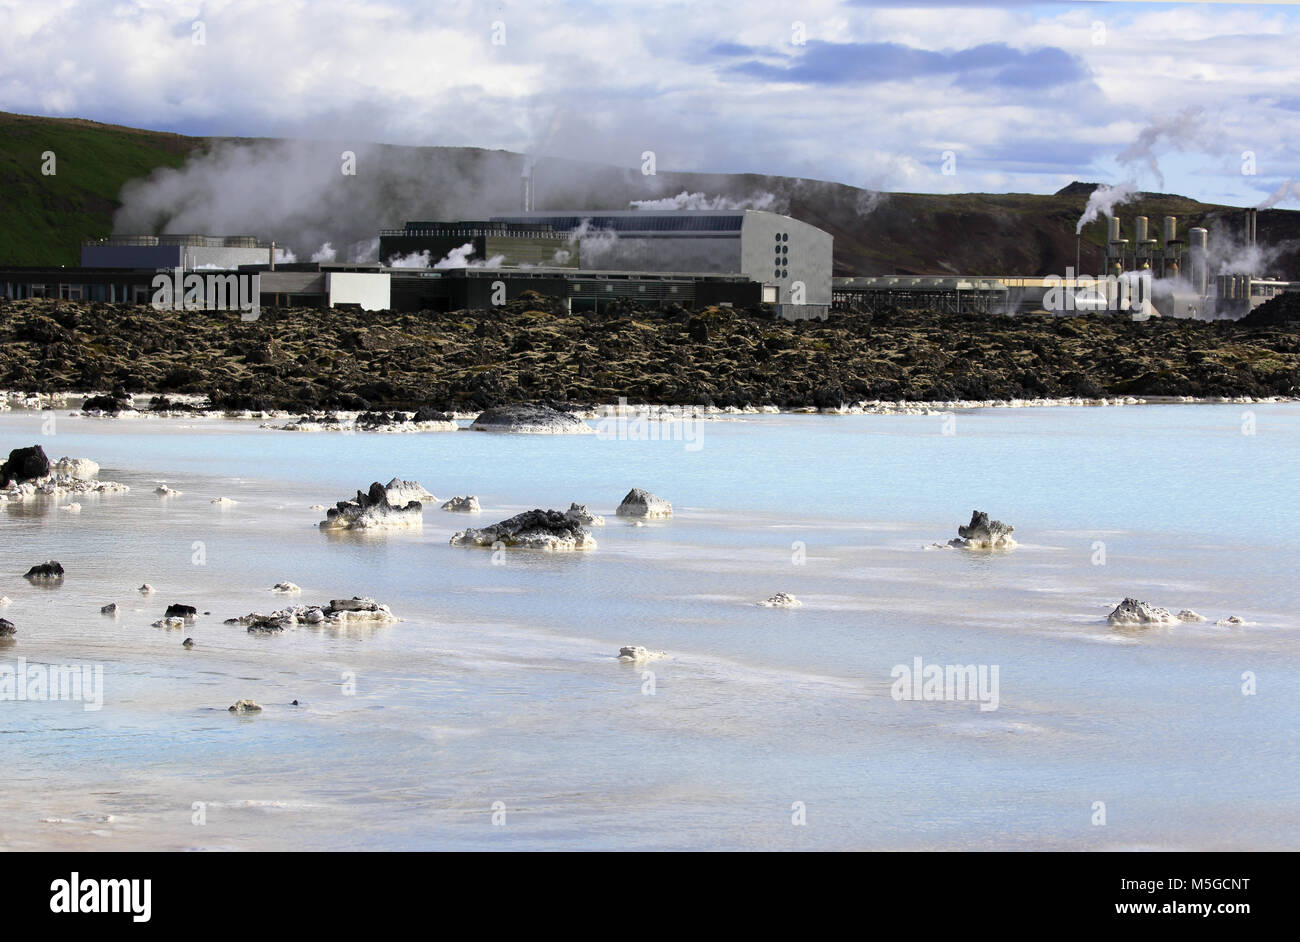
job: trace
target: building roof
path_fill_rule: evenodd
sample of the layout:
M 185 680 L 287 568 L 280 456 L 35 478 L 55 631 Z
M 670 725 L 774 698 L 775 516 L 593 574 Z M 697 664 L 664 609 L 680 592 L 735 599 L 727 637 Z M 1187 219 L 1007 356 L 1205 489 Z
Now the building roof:
M 589 229 L 596 231 L 607 230 L 624 233 L 700 232 L 739 235 L 746 211 L 714 211 L 708 210 L 650 211 L 643 210 L 582 212 L 570 211 L 524 213 L 515 215 L 492 216 L 491 221 L 525 225 L 547 224 L 557 230 L 570 231 L 580 228 L 585 221 Z

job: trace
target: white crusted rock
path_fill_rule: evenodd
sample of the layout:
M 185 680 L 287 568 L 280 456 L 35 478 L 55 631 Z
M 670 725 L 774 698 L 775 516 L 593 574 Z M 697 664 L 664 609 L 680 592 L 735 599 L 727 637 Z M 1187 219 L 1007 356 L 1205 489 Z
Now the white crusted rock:
M 618 516 L 641 518 L 661 518 L 673 516 L 673 509 L 671 503 L 641 488 L 632 488 L 618 507 L 616 512 Z

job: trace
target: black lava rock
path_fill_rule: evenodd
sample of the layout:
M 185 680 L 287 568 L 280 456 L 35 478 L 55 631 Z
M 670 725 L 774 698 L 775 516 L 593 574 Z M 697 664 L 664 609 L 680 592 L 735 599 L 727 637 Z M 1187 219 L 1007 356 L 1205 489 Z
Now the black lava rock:
M 44 563 L 32 566 L 25 575 L 24 577 L 28 579 L 61 579 L 65 573 L 64 567 L 57 561 L 51 560 Z
M 50 461 L 39 444 L 28 447 L 15 449 L 10 452 L 8 459 L 0 467 L 0 484 L 6 487 L 43 477 L 50 473 Z

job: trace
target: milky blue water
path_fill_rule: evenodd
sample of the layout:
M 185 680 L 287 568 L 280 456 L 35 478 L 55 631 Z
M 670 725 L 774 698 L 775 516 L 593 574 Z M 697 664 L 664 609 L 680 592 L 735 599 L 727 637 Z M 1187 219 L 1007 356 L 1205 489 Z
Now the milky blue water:
M 0 701 L 0 757 L 6 772 L 0 843 L 4 848 L 411 849 L 1300 848 L 1300 587 L 1294 504 L 1300 454 L 1300 405 L 1272 404 L 978 410 L 959 414 L 950 436 L 937 416 L 750 416 L 696 425 L 697 443 L 452 432 L 402 435 L 277 432 L 226 419 L 90 419 L 50 413 L 0 412 L 0 450 L 40 442 L 49 454 L 93 458 L 131 493 L 79 498 L 81 514 L 59 509 L 69 498 L 0 506 L 0 590 L 19 635 L 0 649 L 0 663 L 101 665 L 103 709 L 67 702 Z M 475 493 L 485 509 L 477 519 L 426 506 L 423 528 L 361 537 L 322 533 L 314 510 L 392 476 L 417 479 L 440 498 Z M 592 554 L 505 553 L 448 546 L 454 530 L 574 500 L 607 517 Z M 223 618 L 353 595 L 375 596 L 403 620 L 378 628 L 301 628 L 255 637 Z M 998 704 L 895 700 L 890 670 L 920 658 L 926 664 L 998 667 Z M 1015 525 L 1019 547 L 997 555 L 923 548 L 951 537 L 975 508 Z M 1104 616 L 1126 595 L 1208 616 L 1207 623 L 1127 632 L 1108 628 Z M 673 519 L 633 528 L 612 512 L 633 485 L 673 501 Z M 171 601 L 212 612 L 181 632 L 151 627 Z M 56 589 L 28 585 L 21 573 L 51 557 L 69 572 Z M 639 666 L 615 660 L 625 643 L 666 651 L 666 659 Z M 782 590 L 805 604 L 781 611 L 754 604 Z M 245 696 L 266 708 L 244 719 L 225 708 Z M 281 579 L 303 587 L 289 600 L 268 591 Z M 161 499 L 152 490 L 162 480 L 183 494 Z M 98 613 L 111 600 L 122 608 L 116 620 Z

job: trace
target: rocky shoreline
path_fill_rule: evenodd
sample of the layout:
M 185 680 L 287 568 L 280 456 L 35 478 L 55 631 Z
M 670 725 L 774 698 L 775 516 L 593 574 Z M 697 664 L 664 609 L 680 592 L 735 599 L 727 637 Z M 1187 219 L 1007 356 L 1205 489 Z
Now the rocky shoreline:
M 1224 399 L 1300 396 L 1300 331 L 1291 323 L 1200 322 L 1156 319 L 1143 323 L 1102 314 L 1076 317 L 963 315 L 887 310 L 833 316 L 826 322 L 774 320 L 762 310 L 648 311 L 631 307 L 601 315 L 568 313 L 554 300 L 535 298 L 487 311 L 411 314 L 266 308 L 257 322 L 242 322 L 236 313 L 155 311 L 151 308 L 46 299 L 0 302 L 0 388 L 48 395 L 109 389 L 86 406 L 110 415 L 141 406 L 126 397 L 149 397 L 148 409 L 166 414 L 205 410 L 320 416 L 308 428 L 329 428 L 332 412 L 372 413 L 360 425 L 449 430 L 449 419 L 517 403 L 547 404 L 567 411 L 588 410 L 623 399 L 646 404 L 748 411 L 884 411 L 1047 400 L 1094 402 L 1163 398 Z M 394 424 L 390 410 L 412 413 Z

